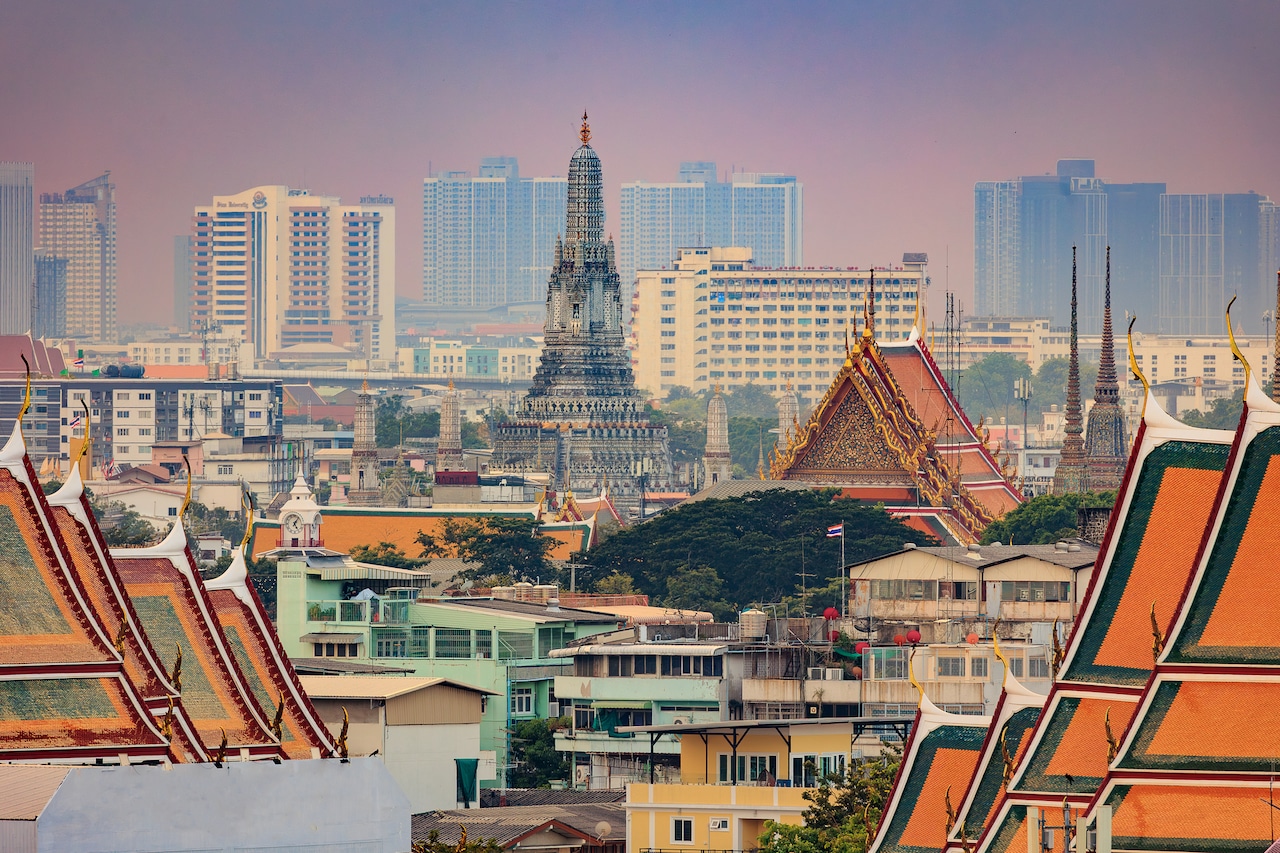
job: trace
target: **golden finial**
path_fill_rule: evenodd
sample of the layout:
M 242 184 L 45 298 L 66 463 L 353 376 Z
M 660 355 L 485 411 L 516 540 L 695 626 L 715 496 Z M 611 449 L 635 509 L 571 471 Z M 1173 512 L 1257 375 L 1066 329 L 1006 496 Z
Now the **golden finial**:
M 450 379 L 448 383 L 448 390 L 453 392 L 454 388 L 454 383 L 452 379 Z
M 182 690 L 182 680 L 181 682 L 183 655 L 181 645 L 175 641 L 175 645 L 177 652 L 174 667 L 170 676 L 170 681 L 176 692 L 180 694 Z
M 182 457 L 187 476 L 185 495 L 184 499 L 178 514 L 178 523 L 182 522 L 191 503 L 192 497 L 192 472 L 190 463 L 186 453 Z
M 1165 638 L 1159 624 L 1156 613 L 1156 601 L 1153 601 L 1150 613 L 1153 647 L 1152 645 L 1153 662 L 1158 664 L 1158 660 L 1164 646 Z
M 123 656 L 124 652 L 125 642 L 130 630 L 129 623 L 122 621 L 121 625 L 113 644 L 117 654 Z
M 1007 789 L 1013 775 L 1015 767 L 1013 758 L 1008 749 L 1007 745 L 1008 723 L 1006 723 L 1001 733 L 1000 743 L 1001 747 L 1002 768 L 1002 786 Z
M 953 806 L 950 798 L 951 786 L 948 786 L 944 796 L 944 803 L 946 812 L 945 831 L 945 835 L 949 836 L 955 824 L 956 812 Z
M 916 649 L 913 646 L 908 658 L 908 670 L 909 682 L 920 692 L 920 697 L 918 701 L 918 705 L 922 704 L 925 697 L 923 688 L 914 675 L 913 666 L 913 660 Z
M 1234 294 L 1232 298 L 1229 302 L 1226 311 L 1226 323 L 1230 346 L 1233 354 L 1241 363 L 1244 367 L 1245 373 L 1245 385 L 1247 389 L 1251 373 L 1251 367 L 1243 354 L 1239 348 L 1235 339 L 1230 318 L 1230 313 L 1231 307 L 1239 296 Z
M 254 521 L 253 516 L 253 503 L 246 486 L 242 483 L 242 495 L 241 502 L 245 515 L 246 522 L 245 531 L 240 544 L 241 550 L 244 551 L 247 559 L 248 554 L 245 550 L 249 544 L 252 536 L 253 526 Z
M 1129 324 L 1127 337 L 1128 341 L 1128 353 L 1131 372 L 1140 381 L 1144 388 L 1144 392 L 1142 410 L 1140 417 L 1145 415 L 1145 408 L 1147 400 L 1150 394 L 1150 384 L 1136 361 L 1132 330 L 1137 318 L 1135 314 L 1131 319 Z
M 1053 681 L 1057 679 L 1059 669 L 1065 657 L 1065 650 L 1060 643 L 1058 633 L 1058 626 L 1059 620 L 1055 617 L 1052 630 L 1052 649 L 1051 668 Z
M 84 434 L 82 442 L 77 454 L 75 462 L 78 465 L 86 453 L 90 443 L 90 412 L 86 402 L 82 398 L 81 403 L 84 413 Z
M 913 326 L 917 331 L 918 334 L 924 332 L 920 327 L 921 298 L 918 293 L 915 305 L 915 311 L 913 321 Z
M 22 421 L 30 407 L 31 399 L 31 371 L 29 363 L 25 355 L 20 353 L 20 357 L 24 364 L 26 376 L 25 392 L 23 404 L 18 417 L 19 424 Z
M 160 727 L 162 735 L 166 741 L 172 741 L 172 728 L 174 720 L 174 707 L 173 698 L 171 695 L 168 699 L 168 707 L 165 716 L 162 718 Z
M 1108 707 L 1104 716 L 1104 725 L 1106 738 L 1108 747 L 1107 764 L 1110 765 L 1114 760 L 1118 752 L 1118 743 L 1113 733 L 1110 722 L 1110 707 Z
M 228 742 L 227 736 L 224 728 L 220 728 L 221 734 L 221 740 L 214 759 L 215 766 L 220 767 L 225 761 Z
M 349 759 L 349 753 L 347 739 L 349 727 L 349 716 L 346 708 L 342 705 L 343 717 L 343 722 L 336 745 L 337 750 L 337 754 L 344 763 Z
M 462 853 L 466 850 L 467 842 L 467 831 L 465 825 L 460 824 L 460 839 L 455 849 L 455 853 Z
M 1007 658 L 1000 649 L 998 639 L 998 629 L 1000 622 L 998 618 L 993 625 L 992 634 L 994 655 L 1000 660 L 1004 667 L 1004 674 L 1002 678 L 1002 688 L 1006 685 L 1010 670 L 1009 662 Z
M 279 741 L 283 740 L 282 724 L 285 705 L 285 699 L 284 695 L 281 691 L 278 695 L 278 703 L 270 728 L 275 738 Z
M 587 112 L 584 110 L 581 127 L 579 135 L 581 141 L 584 146 L 588 144 L 591 138 L 591 133 L 589 125 Z

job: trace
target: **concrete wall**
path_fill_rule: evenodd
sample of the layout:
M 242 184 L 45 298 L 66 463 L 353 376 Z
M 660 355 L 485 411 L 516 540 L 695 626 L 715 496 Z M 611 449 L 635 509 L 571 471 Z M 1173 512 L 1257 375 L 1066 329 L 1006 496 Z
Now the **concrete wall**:
M 39 851 L 94 851 L 98 853 L 157 853 L 172 851 L 293 851 L 311 853 L 406 853 L 411 847 L 409 802 L 381 762 L 375 759 L 355 759 L 345 765 L 336 760 L 286 761 L 282 763 L 230 761 L 221 770 L 209 764 L 172 766 L 80 767 L 71 770 L 38 821 Z
M 445 810 L 459 808 L 456 796 L 456 775 L 455 758 L 480 758 L 480 731 L 478 724 L 438 724 L 389 726 L 385 729 L 386 747 L 384 754 L 387 768 L 409 798 L 413 814 L 436 809 Z

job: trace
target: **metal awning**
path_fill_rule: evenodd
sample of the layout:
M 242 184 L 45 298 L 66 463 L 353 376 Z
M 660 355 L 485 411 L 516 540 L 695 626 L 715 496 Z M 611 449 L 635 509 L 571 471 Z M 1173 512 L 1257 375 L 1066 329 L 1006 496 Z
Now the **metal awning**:
M 364 643 L 365 639 L 363 634 L 349 633 L 338 633 L 309 633 L 304 635 L 300 638 L 300 642 L 309 643 L 342 643 L 346 644 L 357 643 Z
M 554 658 L 573 657 L 577 655 L 599 655 L 604 656 L 623 655 L 711 656 L 724 654 L 729 643 L 716 644 L 704 643 L 664 643 L 645 642 L 641 643 L 591 644 L 551 650 L 547 656 Z
M 592 702 L 590 708 L 599 710 L 608 709 L 633 710 L 648 709 L 652 707 L 652 700 L 597 700 Z

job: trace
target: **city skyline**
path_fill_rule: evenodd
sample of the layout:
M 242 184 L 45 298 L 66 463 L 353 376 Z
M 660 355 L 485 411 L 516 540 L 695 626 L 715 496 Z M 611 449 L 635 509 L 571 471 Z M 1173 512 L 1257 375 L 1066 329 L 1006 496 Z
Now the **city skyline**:
M 905 244 L 931 254 L 935 315 L 945 280 L 972 307 L 972 185 L 994 177 L 1038 174 L 1057 159 L 1088 156 L 1129 181 L 1166 181 L 1170 193 L 1249 192 L 1280 196 L 1280 165 L 1271 154 L 1280 119 L 1263 108 L 1280 79 L 1268 52 L 1280 25 L 1280 10 L 1270 6 L 1178 7 L 1173 13 L 1156 3 L 1076 6 L 1066 21 L 1055 10 L 922 4 L 904 7 L 653 6 L 644 8 L 501 7 L 496 14 L 478 14 L 469 6 L 386 6 L 354 13 L 326 4 L 190 6 L 68 3 L 19 5 L 0 39 L 0 65 L 11 84 L 1 96 L 0 159 L 35 163 L 36 194 L 62 191 L 108 168 L 117 187 L 120 316 L 163 322 L 172 317 L 172 239 L 188 229 L 191 207 L 229 188 L 283 183 L 345 198 L 382 194 L 397 198 L 400 241 L 420 242 L 422 179 L 433 171 L 500 155 L 519 157 L 525 174 L 563 175 L 562 151 L 584 107 L 590 112 L 600 155 L 611 164 L 605 185 L 606 231 L 619 231 L 619 187 L 626 182 L 667 180 L 682 160 L 714 160 L 723 171 L 769 170 L 794 175 L 806 185 L 804 263 L 810 266 L 892 264 Z M 398 260 L 399 295 L 418 297 L 421 255 L 402 252 Z M 1116 310 L 1124 310 L 1124 281 L 1115 282 Z

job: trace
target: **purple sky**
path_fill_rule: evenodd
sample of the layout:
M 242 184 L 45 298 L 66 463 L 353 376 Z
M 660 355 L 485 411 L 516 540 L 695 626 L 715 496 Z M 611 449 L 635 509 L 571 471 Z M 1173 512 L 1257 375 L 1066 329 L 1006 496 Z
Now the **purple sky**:
M 904 250 L 930 253 L 934 311 L 940 304 L 948 249 L 951 286 L 969 303 L 972 277 L 972 183 L 1050 171 L 1059 157 L 1094 157 L 1101 177 L 1118 181 L 1166 181 L 1171 191 L 1248 191 L 1280 196 L 1280 60 L 1280 3 L 1235 3 L 625 3 L 70 3 L 10 0 L 0 16 L 0 160 L 34 160 L 38 192 L 63 190 L 111 168 L 117 187 L 121 322 L 170 319 L 173 235 L 187 232 L 193 205 L 259 184 L 284 183 L 345 197 L 384 192 L 397 198 L 398 292 L 420 295 L 421 179 L 432 169 L 476 169 L 482 155 L 515 155 L 524 175 L 565 174 L 582 108 L 588 109 L 605 173 L 609 223 L 617 223 L 617 186 L 629 180 L 672 180 L 680 160 L 713 159 L 721 168 L 795 173 L 806 184 L 805 263 L 842 266 L 896 263 Z

